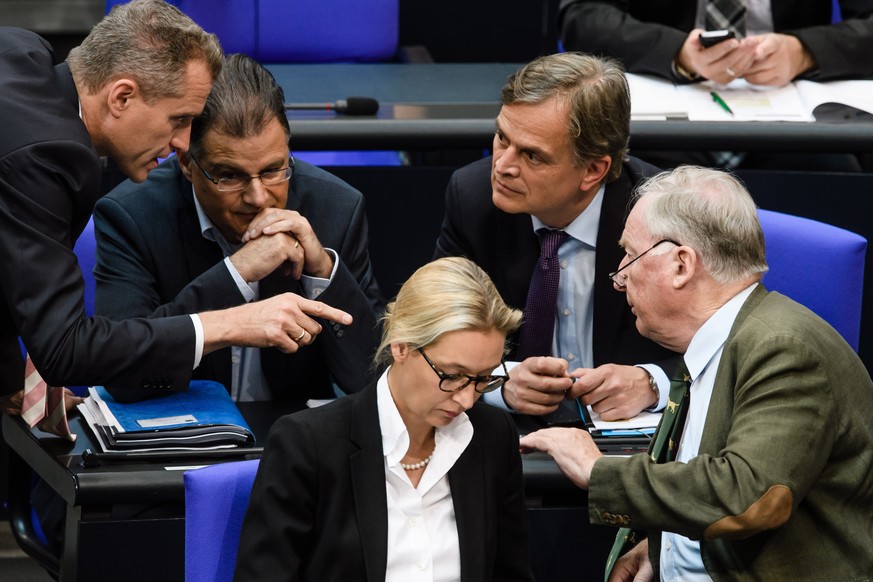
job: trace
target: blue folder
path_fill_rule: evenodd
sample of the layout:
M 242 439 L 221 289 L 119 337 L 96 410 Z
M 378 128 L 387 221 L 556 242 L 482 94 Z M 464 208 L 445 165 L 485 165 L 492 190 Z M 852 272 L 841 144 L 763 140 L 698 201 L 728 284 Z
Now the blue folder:
M 191 382 L 188 390 L 161 397 L 133 403 L 118 403 L 103 386 L 94 387 L 94 392 L 104 401 L 121 428 L 120 432 L 113 427 L 100 427 L 111 448 L 130 448 L 172 446 L 193 446 L 226 445 L 251 446 L 254 442 L 254 435 L 224 386 L 216 381 L 196 380 Z

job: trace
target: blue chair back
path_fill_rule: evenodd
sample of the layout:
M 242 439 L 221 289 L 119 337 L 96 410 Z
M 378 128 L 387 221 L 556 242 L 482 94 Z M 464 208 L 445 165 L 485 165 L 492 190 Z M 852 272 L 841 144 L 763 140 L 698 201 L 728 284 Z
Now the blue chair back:
M 767 258 L 770 269 L 763 279 L 763 283 L 769 290 L 778 291 L 810 309 L 836 329 L 857 352 L 860 332 L 864 269 L 867 241 L 864 237 L 843 229 L 813 220 L 767 210 L 759 210 L 758 214 L 764 234 Z
M 217 35 L 226 54 L 242 52 L 263 63 L 373 62 L 391 60 L 397 51 L 399 36 L 399 0 L 168 0 L 207 31 Z M 107 0 L 107 12 L 114 6 L 128 0 Z
M 233 577 L 243 518 L 247 508 L 252 487 L 260 460 L 251 460 L 218 464 L 186 472 L 183 477 L 185 489 L 185 582 L 230 582 Z
M 76 242 L 73 249 L 78 259 L 85 285 L 85 291 L 84 295 L 86 315 L 90 316 L 94 315 L 95 288 L 95 281 L 93 273 L 96 262 L 96 243 L 94 229 L 93 217 L 92 217 L 79 237 Z

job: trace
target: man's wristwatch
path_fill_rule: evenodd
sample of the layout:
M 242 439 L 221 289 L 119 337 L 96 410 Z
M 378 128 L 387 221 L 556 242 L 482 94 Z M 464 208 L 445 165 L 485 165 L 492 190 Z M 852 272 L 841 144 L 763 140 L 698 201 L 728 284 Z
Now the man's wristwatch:
M 656 407 L 660 400 L 660 393 L 658 385 L 656 380 L 650 372 L 644 368 L 642 368 L 646 373 L 648 377 L 649 386 L 651 390 L 655 393 L 656 399 Z
M 699 75 L 691 72 L 687 70 L 678 63 L 678 60 L 674 59 L 671 64 L 671 68 L 675 79 L 681 81 L 691 83 L 699 81 L 703 78 Z

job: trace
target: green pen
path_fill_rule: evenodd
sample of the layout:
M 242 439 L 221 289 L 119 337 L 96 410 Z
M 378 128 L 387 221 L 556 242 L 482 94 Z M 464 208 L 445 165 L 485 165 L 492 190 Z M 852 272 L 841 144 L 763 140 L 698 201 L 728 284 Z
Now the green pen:
M 732 116 L 735 114 L 733 112 L 724 100 L 715 92 L 711 90 L 710 94 L 714 102 L 716 103 L 723 109 Z

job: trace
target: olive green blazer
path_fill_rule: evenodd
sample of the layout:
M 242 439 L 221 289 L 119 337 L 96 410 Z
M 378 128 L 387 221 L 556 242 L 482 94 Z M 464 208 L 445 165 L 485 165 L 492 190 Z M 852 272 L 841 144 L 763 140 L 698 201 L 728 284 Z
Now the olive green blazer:
M 851 347 L 824 321 L 799 304 L 759 285 L 742 306 L 728 337 L 718 369 L 698 456 L 686 464 L 677 462 L 656 465 L 645 455 L 597 460 L 592 473 L 588 500 L 591 521 L 649 531 L 649 553 L 657 574 L 661 531 L 668 530 L 700 541 L 704 564 L 714 580 L 873 580 L 873 386 L 869 374 Z

